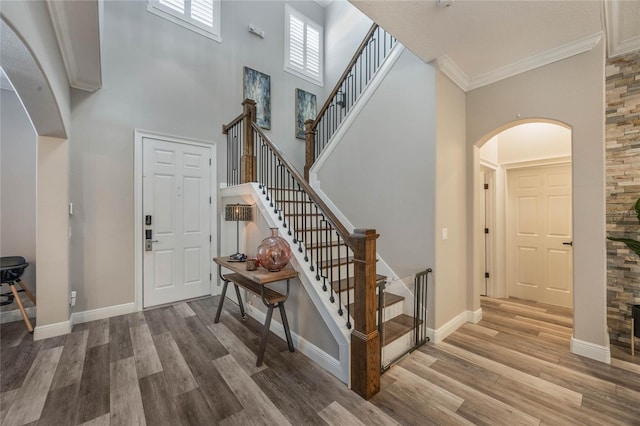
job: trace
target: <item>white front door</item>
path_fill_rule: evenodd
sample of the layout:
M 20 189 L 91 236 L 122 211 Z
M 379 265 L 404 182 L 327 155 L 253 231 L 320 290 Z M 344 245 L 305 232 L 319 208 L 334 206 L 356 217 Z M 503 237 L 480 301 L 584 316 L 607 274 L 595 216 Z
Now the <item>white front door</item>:
M 561 306 L 572 307 L 572 231 L 571 165 L 531 167 L 508 171 L 508 203 L 507 266 L 508 291 L 510 296 Z
M 207 147 L 144 137 L 142 142 L 143 146 L 143 215 L 144 231 L 143 308 L 211 294 L 211 149 Z

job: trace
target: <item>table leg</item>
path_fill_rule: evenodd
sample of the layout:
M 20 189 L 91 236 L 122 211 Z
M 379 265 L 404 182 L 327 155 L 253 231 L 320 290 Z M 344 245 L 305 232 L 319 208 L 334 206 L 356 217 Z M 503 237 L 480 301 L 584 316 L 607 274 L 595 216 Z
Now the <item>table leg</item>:
M 274 305 L 269 303 L 267 313 L 260 340 L 259 347 L 258 356 L 256 364 L 257 367 L 261 366 L 263 361 L 268 336 L 270 329 L 270 324 L 273 312 Z
M 238 285 L 234 283 L 235 290 L 239 306 L 241 313 L 241 319 L 246 320 L 247 316 L 244 307 L 241 296 L 240 294 Z
M 225 280 L 223 286 L 216 315 L 214 321 L 214 323 L 218 323 L 219 321 L 220 316 L 222 308 L 226 295 L 227 287 L 229 282 Z
M 20 286 L 25 293 L 27 295 L 34 305 L 36 305 L 36 299 L 35 297 L 30 291 L 23 283 L 20 279 L 16 280 L 16 281 Z
M 285 309 L 283 303 L 279 303 L 278 305 L 280 312 L 285 333 L 288 345 L 289 350 L 290 352 L 294 352 L 294 348 L 286 314 Z
M 10 288 L 14 296 L 14 299 L 18 306 L 23 318 L 29 332 L 29 333 L 33 333 L 33 327 L 26 313 L 21 300 L 15 288 L 15 287 L 14 283 L 10 283 Z

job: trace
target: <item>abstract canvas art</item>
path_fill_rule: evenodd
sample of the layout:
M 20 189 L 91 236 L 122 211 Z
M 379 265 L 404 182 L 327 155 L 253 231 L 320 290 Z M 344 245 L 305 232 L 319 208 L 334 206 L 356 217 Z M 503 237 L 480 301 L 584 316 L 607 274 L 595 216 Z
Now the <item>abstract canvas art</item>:
M 315 119 L 317 114 L 316 95 L 305 91 L 301 89 L 296 89 L 296 104 L 295 108 L 296 114 L 296 138 L 305 139 L 305 133 L 304 122 L 309 119 Z
M 243 99 L 251 99 L 256 102 L 257 114 L 257 124 L 262 128 L 267 129 L 271 129 L 271 103 L 270 80 L 270 76 L 255 70 L 248 67 L 244 67 L 243 90 Z

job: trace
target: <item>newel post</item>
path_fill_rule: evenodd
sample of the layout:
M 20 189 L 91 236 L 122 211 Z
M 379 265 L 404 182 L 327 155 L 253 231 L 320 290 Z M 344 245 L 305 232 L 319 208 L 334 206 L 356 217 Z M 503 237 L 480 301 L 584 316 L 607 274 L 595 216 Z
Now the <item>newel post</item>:
M 257 168 L 256 157 L 254 149 L 255 144 L 254 137 L 254 133 L 251 124 L 255 122 L 257 117 L 256 108 L 256 102 L 251 99 L 245 99 L 242 104 L 245 117 L 243 121 L 243 130 L 244 134 L 243 141 L 243 152 L 241 160 L 241 171 L 242 169 L 241 183 L 254 182 L 256 181 L 256 166 Z
M 305 157 L 304 176 L 308 183 L 309 180 L 309 171 L 313 164 L 315 160 L 315 131 L 313 128 L 314 120 L 309 119 L 304 122 L 305 130 Z
M 374 229 L 356 229 L 352 235 L 354 260 L 355 285 L 354 292 L 355 309 L 354 316 L 354 329 L 351 336 L 351 389 L 367 400 L 380 391 L 380 375 L 381 369 L 380 348 L 381 342 L 376 323 L 376 241 L 379 236 Z

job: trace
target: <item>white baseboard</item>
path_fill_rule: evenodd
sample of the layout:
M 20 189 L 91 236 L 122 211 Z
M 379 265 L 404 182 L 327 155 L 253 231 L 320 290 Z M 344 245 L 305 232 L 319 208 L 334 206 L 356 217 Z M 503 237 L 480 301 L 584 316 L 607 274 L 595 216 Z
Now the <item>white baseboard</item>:
M 611 355 L 610 348 L 607 346 L 598 345 L 593 343 L 580 340 L 573 337 L 571 339 L 571 352 L 578 355 L 582 356 L 605 363 L 610 364 L 611 362 Z
M 15 309 L 17 310 L 5 311 L 0 312 L 0 324 L 18 321 L 22 321 L 22 316 L 19 310 Z M 29 318 L 36 318 L 36 307 L 29 307 L 24 309 Z
M 72 324 L 70 320 L 62 322 L 40 326 L 36 326 L 34 330 L 34 341 L 36 341 L 68 334 L 71 332 Z
M 299 351 L 343 382 L 347 383 L 348 379 L 343 377 L 343 369 L 338 360 L 315 345 L 292 331 L 291 334 L 295 349 Z M 264 323 L 267 314 L 255 308 L 247 303 L 245 306 L 247 314 L 259 322 Z M 272 318 L 270 330 L 281 338 L 286 341 L 284 329 L 281 323 Z
M 135 311 L 134 303 L 127 303 L 125 304 L 117 305 L 85 311 L 72 313 L 71 318 L 71 324 L 78 324 L 112 317 L 132 313 Z
M 482 308 L 475 311 L 465 310 L 439 328 L 434 330 L 429 328 L 427 330 L 427 336 L 433 343 L 440 343 L 447 337 L 458 329 L 459 327 L 468 322 L 475 323 L 479 322 L 482 318 Z
M 467 322 L 472 322 L 470 323 L 476 324 L 482 320 L 482 308 L 480 308 L 475 311 L 466 311 L 467 313 Z

